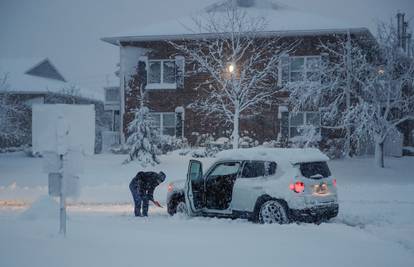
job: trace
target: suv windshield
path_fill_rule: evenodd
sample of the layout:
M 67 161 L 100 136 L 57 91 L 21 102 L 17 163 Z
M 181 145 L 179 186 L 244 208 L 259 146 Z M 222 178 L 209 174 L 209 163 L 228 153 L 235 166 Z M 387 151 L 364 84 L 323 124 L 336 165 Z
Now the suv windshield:
M 307 163 L 300 163 L 300 170 L 303 176 L 308 178 L 315 179 L 319 179 L 331 176 L 331 173 L 328 166 L 326 162 L 309 162 Z

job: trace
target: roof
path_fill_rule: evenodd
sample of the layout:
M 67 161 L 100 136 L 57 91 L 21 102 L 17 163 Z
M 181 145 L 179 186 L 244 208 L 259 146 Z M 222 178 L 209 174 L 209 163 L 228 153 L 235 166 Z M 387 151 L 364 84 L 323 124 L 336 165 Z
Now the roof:
M 194 30 L 199 28 L 193 18 L 201 19 L 210 12 L 223 12 L 226 4 L 231 3 L 246 12 L 247 16 L 252 18 L 263 17 L 267 22 L 266 26 L 263 30 L 263 35 L 293 36 L 297 36 L 321 34 L 344 33 L 349 30 L 352 32 L 365 32 L 369 33 L 369 29 L 360 26 L 306 12 L 267 0 L 229 0 L 218 2 L 205 8 L 201 11 L 191 16 L 180 18 L 151 25 L 145 25 L 135 30 L 118 36 L 102 38 L 102 40 L 118 46 L 120 42 L 131 41 L 149 41 L 164 40 L 204 38 L 212 33 L 208 32 L 194 32 Z
M 303 149 L 297 148 L 272 148 L 258 147 L 256 148 L 237 149 L 231 150 L 227 150 L 217 153 L 216 157 L 220 160 L 253 160 L 270 161 L 274 161 L 278 163 L 289 163 L 293 164 L 301 162 L 308 162 L 327 161 L 330 159 L 319 150 L 314 148 L 307 148 Z
M 0 58 L 0 75 L 3 76 L 3 74 L 7 75 L 7 90 L 12 91 L 37 92 L 35 93 L 50 91 L 57 92 L 67 85 L 66 81 L 62 75 L 52 63 L 49 59 L 45 58 Z

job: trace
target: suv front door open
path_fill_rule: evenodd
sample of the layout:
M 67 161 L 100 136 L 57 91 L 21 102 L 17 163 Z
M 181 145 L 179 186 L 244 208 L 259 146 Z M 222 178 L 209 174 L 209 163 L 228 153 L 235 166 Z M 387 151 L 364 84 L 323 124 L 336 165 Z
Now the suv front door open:
M 240 169 L 241 163 L 239 162 L 220 162 L 215 165 L 208 174 L 205 181 L 205 205 L 207 209 L 218 210 L 227 210 L 230 206 L 232 198 L 232 193 L 234 184 Z
M 188 208 L 188 212 L 191 214 L 198 213 L 203 207 L 204 185 L 203 173 L 202 168 L 202 162 L 195 160 L 190 160 L 188 169 L 186 185 L 185 192 L 185 197 Z

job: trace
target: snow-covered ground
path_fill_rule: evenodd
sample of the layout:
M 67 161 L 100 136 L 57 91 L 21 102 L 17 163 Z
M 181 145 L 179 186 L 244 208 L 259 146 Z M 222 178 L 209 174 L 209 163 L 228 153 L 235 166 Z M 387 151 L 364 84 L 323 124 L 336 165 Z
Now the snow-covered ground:
M 414 266 L 414 157 L 386 158 L 386 169 L 376 169 L 371 158 L 331 161 L 329 165 L 338 182 L 340 209 L 338 217 L 330 222 L 319 225 L 308 224 L 274 225 L 256 225 L 243 220 L 233 220 L 206 218 L 169 217 L 163 209 L 151 207 L 149 218 L 132 218 L 132 207 L 128 184 L 131 178 L 141 168 L 135 163 L 122 165 L 125 156 L 104 154 L 85 158 L 86 169 L 82 177 L 82 192 L 79 199 L 71 200 L 69 210 L 68 233 L 66 239 L 58 235 L 58 206 L 47 198 L 47 179 L 41 168 L 42 159 L 29 158 L 20 153 L 0 154 L 0 266 L 211 266 Z M 189 156 L 182 157 L 174 153 L 161 158 L 162 163 L 153 169 L 165 171 L 169 182 L 185 178 Z M 156 191 L 155 197 L 165 203 L 166 183 Z M 206 166 L 215 159 L 203 159 Z M 38 199 L 32 208 L 28 208 L 29 204 Z

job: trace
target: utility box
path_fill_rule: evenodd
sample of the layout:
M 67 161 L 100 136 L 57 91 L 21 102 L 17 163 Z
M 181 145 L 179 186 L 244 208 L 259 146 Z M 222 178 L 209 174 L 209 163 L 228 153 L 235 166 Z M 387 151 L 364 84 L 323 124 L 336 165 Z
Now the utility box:
M 61 193 L 61 189 L 62 175 L 59 173 L 49 173 L 48 176 L 48 191 L 49 195 L 55 197 L 59 197 Z

